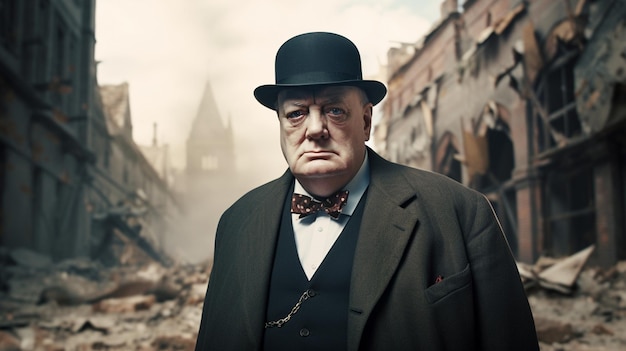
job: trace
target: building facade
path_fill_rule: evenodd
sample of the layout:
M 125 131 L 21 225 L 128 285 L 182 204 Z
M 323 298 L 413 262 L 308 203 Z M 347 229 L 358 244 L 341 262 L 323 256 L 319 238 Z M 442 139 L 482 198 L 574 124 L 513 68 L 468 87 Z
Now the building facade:
M 92 242 L 100 243 L 91 256 L 100 257 L 111 255 L 112 243 L 116 242 L 124 249 L 124 242 L 131 242 L 153 258 L 167 264 L 170 255 L 167 251 L 168 236 L 177 224 L 180 213 L 180 203 L 168 185 L 168 147 L 159 147 L 155 140 L 152 146 L 139 146 L 133 141 L 129 88 L 127 82 L 116 85 L 103 85 L 98 88 L 99 93 L 96 112 L 93 119 L 92 139 L 97 161 L 90 169 L 90 191 L 88 200 L 92 213 Z
M 94 59 L 95 35 L 95 0 L 34 0 L 30 1 L 0 0 L 0 202 L 0 245 L 9 248 L 27 248 L 50 256 L 54 259 L 97 256 L 115 235 L 123 237 L 157 255 L 166 226 L 161 221 L 175 203 L 164 182 L 141 154 L 133 141 L 127 93 L 116 94 L 120 101 L 103 103 L 96 78 L 96 63 Z M 131 212 L 139 207 L 144 208 L 141 212 Z
M 2 97 L 0 101 L 1 144 L 0 157 L 0 184 L 2 203 L 0 238 L 4 247 L 27 247 L 59 258 L 74 256 L 89 251 L 89 222 L 81 219 L 90 216 L 85 203 L 87 167 L 95 161 L 95 155 L 87 146 L 87 116 L 92 105 L 95 82 L 93 15 L 95 5 L 93 1 L 31 1 L 1 0 L 0 5 L 0 86 Z
M 626 55 L 626 4 L 617 0 L 522 1 L 518 0 L 467 0 L 460 5 L 456 0 L 447 0 L 442 3 L 442 17 L 425 36 L 416 43 L 390 49 L 388 73 L 389 94 L 384 103 L 382 121 L 376 128 L 374 138 L 382 154 L 393 161 L 442 173 L 487 195 L 494 206 L 514 252 L 521 261 L 532 262 L 541 255 L 566 256 L 591 245 L 597 245 L 593 260 L 602 265 L 608 265 L 626 257 L 625 211 L 626 173 Z

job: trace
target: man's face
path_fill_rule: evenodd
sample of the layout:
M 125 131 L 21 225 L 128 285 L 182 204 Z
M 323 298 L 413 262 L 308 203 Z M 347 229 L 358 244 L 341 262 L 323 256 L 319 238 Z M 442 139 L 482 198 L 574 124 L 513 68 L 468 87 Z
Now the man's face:
M 367 102 L 365 94 L 359 88 L 346 86 L 333 86 L 314 89 L 286 89 L 279 94 L 277 110 L 280 123 L 281 147 L 285 158 L 292 172 L 306 188 L 305 182 L 327 181 L 337 187 L 345 185 L 358 171 L 364 159 L 365 151 L 365 141 L 369 140 L 371 126 L 372 104 Z

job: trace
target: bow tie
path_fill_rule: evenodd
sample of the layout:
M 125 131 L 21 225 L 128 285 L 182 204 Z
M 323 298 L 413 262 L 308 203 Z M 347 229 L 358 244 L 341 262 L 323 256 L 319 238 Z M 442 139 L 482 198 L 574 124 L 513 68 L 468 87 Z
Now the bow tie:
M 346 204 L 349 192 L 346 190 L 343 191 L 339 191 L 332 195 L 320 201 L 315 200 L 308 196 L 300 194 L 294 193 L 292 197 L 291 209 L 291 213 L 300 214 L 299 219 L 315 213 L 322 210 L 335 219 L 338 219 L 344 205 Z

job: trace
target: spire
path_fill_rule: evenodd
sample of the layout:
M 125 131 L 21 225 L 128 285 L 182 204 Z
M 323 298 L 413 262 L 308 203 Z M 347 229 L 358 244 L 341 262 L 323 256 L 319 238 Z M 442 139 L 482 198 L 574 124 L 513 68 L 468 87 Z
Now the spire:
M 197 113 L 192 125 L 192 129 L 189 138 L 191 139 L 222 138 L 227 130 L 221 118 L 212 89 L 211 84 L 207 81 Z
M 152 146 L 156 147 L 157 145 L 157 124 L 155 121 L 153 124 L 153 133 Z
M 216 173 L 223 172 L 227 173 L 234 169 L 234 149 L 231 120 L 226 121 L 222 121 L 211 86 L 207 81 L 202 98 L 187 141 L 187 172 L 191 174 L 209 172 Z

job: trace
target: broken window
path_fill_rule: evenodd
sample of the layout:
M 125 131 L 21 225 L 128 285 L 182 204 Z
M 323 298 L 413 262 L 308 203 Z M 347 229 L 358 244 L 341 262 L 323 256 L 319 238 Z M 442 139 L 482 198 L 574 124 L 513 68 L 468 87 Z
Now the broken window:
M 441 173 L 459 182 L 463 181 L 462 180 L 461 163 L 453 156 L 457 153 L 452 147 L 448 147 L 444 159 L 441 170 Z
M 435 168 L 437 172 L 445 175 L 452 179 L 456 180 L 458 182 L 462 182 L 462 170 L 461 163 L 458 158 L 459 157 L 459 153 L 456 141 L 451 133 L 445 133 L 441 140 L 437 149 L 436 160 L 436 166 Z
M 475 177 L 472 187 L 476 188 L 485 193 L 489 192 L 496 191 L 506 182 L 511 179 L 513 169 L 515 165 L 514 158 L 513 144 L 509 136 L 503 131 L 489 128 L 486 133 L 488 153 L 488 168 L 485 174 Z
M 471 159 L 467 159 L 469 173 L 471 164 L 484 163 L 486 167 L 483 172 L 474 172 L 473 178 L 470 182 L 470 186 L 483 193 L 488 197 L 500 221 L 513 253 L 517 255 L 517 215 L 516 192 L 515 184 L 511 180 L 512 174 L 515 164 L 513 143 L 510 137 L 509 126 L 507 122 L 508 111 L 500 105 L 493 103 L 490 113 L 482 116 L 482 125 L 476 138 L 483 133 L 486 140 L 485 154 L 473 154 L 475 158 L 480 156 L 487 159 L 486 163 Z M 472 155 L 466 148 L 466 157 Z
M 503 228 L 508 241 L 514 254 L 517 254 L 517 216 L 516 191 L 514 183 L 511 180 L 513 170 L 515 166 L 513 144 L 508 134 L 502 129 L 493 129 L 489 128 L 487 132 L 488 147 L 489 153 L 489 167 L 486 175 L 482 177 L 484 189 L 483 193 L 491 193 L 490 199 Z M 508 125 L 499 124 L 508 129 Z
M 531 124 L 534 134 L 535 153 L 541 153 L 562 145 L 564 141 L 582 135 L 582 127 L 576 111 L 576 106 L 574 86 L 574 68 L 578 54 L 578 49 L 569 47 L 566 43 L 559 43 L 559 49 L 557 57 L 549 67 L 544 71 L 535 88 L 535 94 L 537 98 L 536 104 L 530 106 Z
M 580 250 L 594 243 L 596 234 L 593 174 L 592 168 L 576 166 L 568 170 L 553 170 L 547 173 L 544 192 L 546 208 L 545 222 L 546 226 L 546 247 L 552 250 L 551 255 L 557 257 L 567 255 Z

